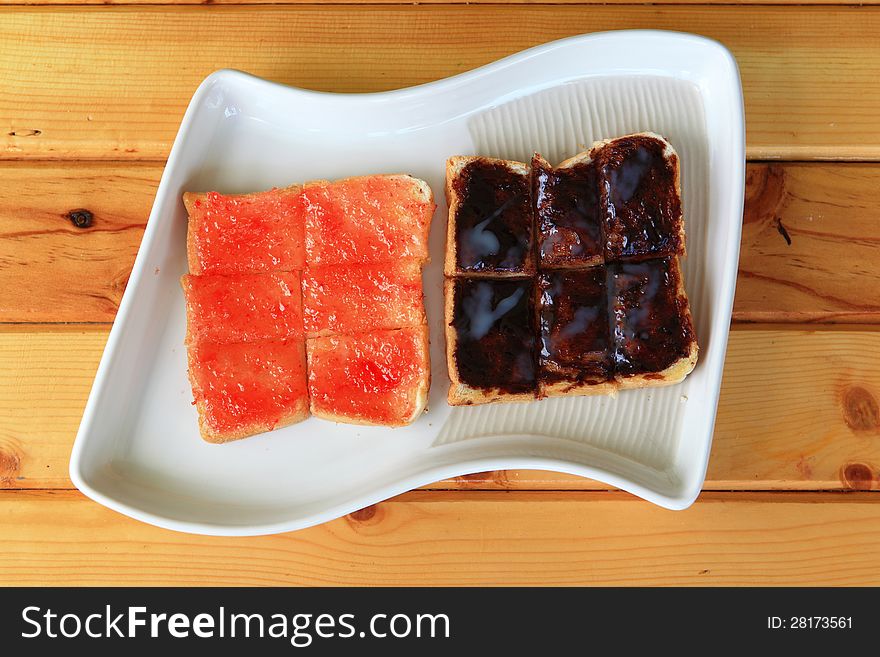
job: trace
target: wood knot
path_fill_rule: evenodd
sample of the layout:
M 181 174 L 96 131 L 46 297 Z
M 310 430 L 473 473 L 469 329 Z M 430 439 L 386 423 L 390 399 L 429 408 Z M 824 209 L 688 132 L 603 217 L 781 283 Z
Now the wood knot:
M 75 227 L 82 229 L 88 228 L 92 226 L 94 218 L 92 212 L 86 209 L 75 209 L 67 212 L 67 217 Z
M 841 481 L 849 488 L 855 490 L 870 490 L 873 486 L 875 477 L 871 467 L 863 463 L 848 463 L 841 470 Z
M 10 485 L 18 478 L 21 464 L 21 460 L 18 454 L 4 450 L 0 450 L 0 485 Z
M 872 394 L 864 388 L 858 386 L 854 386 L 847 389 L 843 395 L 843 416 L 846 423 L 852 430 L 861 432 L 868 431 L 875 431 L 880 429 L 880 407 Z
M 749 165 L 746 174 L 746 193 L 744 211 L 744 222 L 776 222 L 779 215 L 786 195 L 785 184 L 785 168 L 778 164 Z
M 369 522 L 377 515 L 378 505 L 373 504 L 353 512 L 348 515 L 349 522 L 361 524 Z

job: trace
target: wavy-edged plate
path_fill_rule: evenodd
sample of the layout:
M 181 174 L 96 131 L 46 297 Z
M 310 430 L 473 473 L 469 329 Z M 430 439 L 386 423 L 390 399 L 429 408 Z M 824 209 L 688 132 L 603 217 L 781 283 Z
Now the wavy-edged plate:
M 438 479 L 479 471 L 518 468 L 557 470 L 599 480 L 671 509 L 687 508 L 700 492 L 707 465 L 726 348 L 739 251 L 744 179 L 744 121 L 741 85 L 734 57 L 718 43 L 691 35 L 652 31 L 628 31 L 579 36 L 543 45 L 458 76 L 412 88 L 376 94 L 329 94 L 291 88 L 227 69 L 212 74 L 198 88 L 186 112 L 165 169 L 134 268 L 103 355 L 72 452 L 69 474 L 77 487 L 92 499 L 134 518 L 173 530 L 219 535 L 257 535 L 312 526 Z M 556 163 L 598 140 L 646 129 L 665 135 L 680 153 L 688 252 L 683 268 L 701 350 L 698 367 L 681 385 L 623 392 L 619 396 L 558 398 L 529 403 L 451 409 L 445 400 L 448 383 L 443 332 L 442 269 L 447 209 L 443 197 L 444 164 L 448 155 L 473 153 L 527 161 L 534 149 Z M 315 419 L 253 438 L 221 446 L 201 442 L 186 371 L 184 302 L 178 280 L 186 270 L 186 215 L 180 197 L 185 190 L 253 191 L 313 179 L 405 171 L 430 182 L 438 204 L 430 235 L 431 263 L 424 272 L 433 376 L 428 412 L 408 428 L 392 429 L 343 425 Z

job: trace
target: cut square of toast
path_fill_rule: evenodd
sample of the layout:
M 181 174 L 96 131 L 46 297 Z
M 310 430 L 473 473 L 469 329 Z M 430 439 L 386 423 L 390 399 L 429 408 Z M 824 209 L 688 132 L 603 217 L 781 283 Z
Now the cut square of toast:
M 607 306 L 606 271 L 604 265 L 587 269 L 569 269 L 542 273 L 538 278 L 538 307 L 540 328 L 539 375 L 542 396 L 559 396 L 571 394 L 607 394 L 616 390 L 610 360 L 610 324 Z
M 341 333 L 348 334 L 366 331 L 421 326 L 426 326 L 422 289 L 421 263 L 413 258 L 398 261 L 373 264 L 338 265 L 309 268 L 303 274 L 302 287 L 305 329 L 309 338 Z
M 224 274 L 184 275 L 181 280 L 186 302 L 187 324 L 186 344 L 205 341 L 223 344 L 292 337 L 303 339 L 302 299 L 299 272 L 292 271 L 261 274 Z
M 334 182 L 321 181 L 307 184 L 303 191 L 303 204 L 305 217 L 305 248 L 309 265 L 314 266 L 395 261 L 404 258 L 412 258 L 425 263 L 428 259 L 428 233 L 435 206 L 431 189 L 424 181 L 407 175 L 376 175 L 345 179 Z
M 292 339 L 218 345 L 214 343 L 202 342 L 189 346 L 189 375 L 199 416 L 200 433 L 206 442 L 221 443 L 243 438 L 298 422 L 308 417 L 309 407 L 304 346 L 303 341 Z
M 446 193 L 449 209 L 446 256 L 444 270 L 447 276 L 465 275 L 480 276 L 531 276 L 536 270 L 534 255 L 530 171 L 528 165 L 518 162 L 482 157 L 454 156 L 447 161 L 446 174 Z
M 452 278 L 445 281 L 447 357 L 448 369 L 451 383 L 447 399 L 451 405 L 466 405 L 502 401 L 528 401 L 536 399 L 538 391 L 536 347 L 536 323 L 534 283 L 531 279 Z
M 305 258 L 302 208 L 300 201 L 300 187 L 295 186 L 244 195 L 225 195 L 214 192 L 200 193 L 184 193 L 183 200 L 189 216 L 187 240 L 187 250 L 190 273 L 196 275 L 208 273 L 262 273 L 281 270 L 298 270 L 304 268 Z
M 311 413 L 317 417 L 337 422 L 369 425 L 402 426 L 412 423 L 425 408 L 430 384 L 430 370 L 427 327 L 418 327 L 393 330 L 374 331 L 350 335 L 338 335 L 309 339 L 307 343 Z
M 537 236 L 537 250 L 540 268 L 584 267 L 603 264 L 603 240 L 600 227 L 599 192 L 596 167 L 588 153 L 582 153 L 553 168 L 537 153 L 532 160 L 533 184 L 533 198 Z
M 698 350 L 690 312 L 677 257 L 635 262 L 608 263 L 609 301 L 613 324 L 613 364 L 616 378 L 621 388 L 633 388 L 678 383 L 695 367 Z
M 606 260 L 645 259 L 685 254 L 685 237 L 681 203 L 679 159 L 673 148 L 665 139 L 652 133 L 641 133 L 597 143 L 591 150 L 598 165 L 603 228 Z

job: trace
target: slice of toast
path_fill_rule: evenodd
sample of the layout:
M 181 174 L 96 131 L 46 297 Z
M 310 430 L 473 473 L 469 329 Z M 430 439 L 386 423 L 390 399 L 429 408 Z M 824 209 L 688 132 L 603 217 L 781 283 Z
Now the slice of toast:
M 537 252 L 540 268 L 554 268 L 588 267 L 603 264 L 603 242 L 600 223 L 599 189 L 595 165 L 588 150 L 569 159 L 554 168 L 537 153 L 532 159 L 533 199 L 536 227 Z
M 308 418 L 309 406 L 304 345 L 302 340 L 275 340 L 221 345 L 205 342 L 191 345 L 188 350 L 190 379 L 198 413 L 201 437 L 207 442 L 222 443 L 240 439 L 295 423 Z
M 292 271 L 263 274 L 239 274 L 233 275 L 207 274 L 198 276 L 184 275 L 181 280 L 186 302 L 187 326 L 186 345 L 202 340 L 222 344 L 284 338 L 303 338 L 303 315 L 299 272 Z
M 661 136 L 649 131 L 594 143 L 590 153 L 598 168 L 602 227 L 606 261 L 646 259 L 686 254 L 685 232 L 682 212 L 679 158 L 671 144 Z
M 614 394 L 620 389 L 670 384 L 681 381 L 695 366 L 698 350 L 678 258 L 685 254 L 685 235 L 681 204 L 680 163 L 672 145 L 661 136 L 647 132 L 599 142 L 554 168 L 537 153 L 531 161 L 531 192 L 535 238 L 536 269 L 512 273 L 493 266 L 462 267 L 460 249 L 465 226 L 479 226 L 483 216 L 473 211 L 469 223 L 461 221 L 461 208 L 466 206 L 467 166 L 495 164 L 526 177 L 526 165 L 482 158 L 454 157 L 447 161 L 447 196 L 450 208 L 445 267 L 446 280 L 447 360 L 451 382 L 448 401 L 453 405 L 502 401 L 525 401 L 546 396 Z M 505 296 L 494 289 L 504 277 L 520 276 L 525 287 L 536 273 L 534 312 L 522 309 L 495 335 L 493 310 Z M 518 356 L 528 363 L 528 331 L 534 330 L 537 388 L 509 389 L 510 379 L 516 380 L 516 368 L 510 364 Z M 479 324 L 492 325 L 483 341 L 466 339 L 475 315 Z M 474 290 L 478 280 L 488 286 L 476 299 Z M 467 238 L 479 246 L 485 239 L 482 234 Z M 497 178 L 486 178 L 503 192 Z M 488 324 L 478 317 L 493 319 Z
M 394 262 L 342 265 L 308 268 L 303 274 L 302 285 L 305 328 L 308 337 L 321 337 L 333 334 L 350 334 L 367 331 L 422 326 L 426 325 L 422 286 L 421 263 L 415 259 L 405 259 Z
M 698 346 L 678 258 L 674 257 L 636 262 L 610 263 L 608 267 L 609 302 L 613 325 L 612 343 L 615 378 L 621 389 L 666 385 L 677 383 L 693 370 L 698 358 Z
M 430 383 L 430 368 L 427 326 L 392 330 L 373 331 L 351 335 L 335 335 L 307 340 L 311 411 L 314 416 L 336 422 L 397 427 L 412 423 L 426 408 Z
M 319 181 L 309 183 L 304 187 L 302 196 L 305 220 L 305 248 L 307 261 L 311 267 L 331 265 L 386 262 L 409 258 L 425 262 L 429 261 L 428 236 L 432 217 L 436 208 L 431 189 L 425 181 L 403 174 L 397 175 L 375 175 L 349 178 L 333 182 Z
M 497 402 L 533 401 L 538 395 L 534 284 L 530 279 L 447 278 L 445 282 L 446 351 L 450 385 L 447 398 L 450 405 L 467 405 Z
M 525 163 L 484 157 L 454 156 L 446 161 L 446 196 L 449 209 L 447 228 L 447 239 L 444 271 L 447 276 L 531 276 L 535 273 L 534 239 L 531 215 L 531 176 L 529 166 Z
M 216 192 L 198 193 L 185 192 L 183 199 L 188 214 L 187 251 L 190 273 L 197 275 L 208 273 L 263 273 L 271 271 L 301 270 L 304 266 L 305 257 L 302 208 L 300 198 L 301 186 L 290 187 L 243 195 L 224 195 Z
M 618 389 L 612 371 L 610 353 L 610 325 L 608 311 L 605 266 L 599 266 L 586 269 L 565 269 L 546 272 L 538 276 L 537 287 L 540 342 L 538 355 L 540 388 L 541 396 L 612 394 Z

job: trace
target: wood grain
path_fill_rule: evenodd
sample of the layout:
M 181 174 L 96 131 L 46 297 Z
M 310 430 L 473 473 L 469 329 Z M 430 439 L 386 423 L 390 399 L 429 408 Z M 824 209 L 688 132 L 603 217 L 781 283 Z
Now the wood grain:
M 732 332 L 729 347 L 711 457 L 705 488 L 721 490 L 805 489 L 880 490 L 880 369 L 880 332 L 845 330 L 812 331 L 777 327 L 770 330 L 747 329 Z M 97 327 L 17 327 L 0 332 L 0 488 L 70 488 L 67 469 L 70 450 L 107 334 Z M 514 471 L 462 477 L 435 484 L 431 488 L 562 489 L 604 489 L 604 484 L 547 472 Z
M 249 538 L 214 538 L 171 533 L 131 520 L 73 493 L 33 493 L 7 491 L 0 494 L 0 581 L 12 585 L 271 585 L 276 584 L 345 585 L 880 585 L 880 506 L 870 494 L 705 494 L 686 512 L 671 512 L 617 493 L 591 492 L 543 493 L 460 492 L 456 493 L 414 492 L 323 525 L 290 534 Z
M 653 6 L 500 6 L 422 5 L 413 7 L 347 6 L 319 7 L 248 6 L 200 7 L 0 8 L 0 77 L 6 83 L 0 101 L 0 154 L 7 158 L 90 158 L 163 159 L 167 154 L 186 104 L 200 81 L 216 68 L 233 67 L 288 84 L 329 91 L 353 92 L 386 90 L 439 79 L 547 41 L 584 32 L 629 28 L 656 28 L 695 32 L 717 39 L 732 49 L 742 70 L 748 120 L 748 155 L 759 159 L 880 159 L 880 86 L 873 83 L 880 64 L 880 11 L 873 7 Z
M 68 466 L 70 451 L 107 336 L 106 327 L 88 329 L 55 327 L 52 333 L 35 332 L 30 326 L 8 326 L 0 335 L 0 488 L 37 487 L 69 487 Z
M 878 322 L 880 309 L 880 215 L 874 194 L 880 182 L 880 169 L 875 165 L 832 166 L 801 164 L 766 164 L 749 166 L 747 173 L 746 196 L 737 296 L 733 316 L 738 321 L 771 321 Z
M 0 321 L 22 322 L 43 321 L 74 322 L 112 321 L 125 288 L 139 246 L 161 172 L 160 166 L 130 163 L 123 166 L 80 163 L 74 166 L 55 163 L 36 163 L 20 166 L 8 162 L 0 164 L 0 290 Z M 78 228 L 69 217 L 71 210 L 87 210 L 93 217 L 91 227 Z
M 69 0 L 0 0 L 0 6 L 87 5 L 264 5 L 315 5 L 317 0 L 225 0 L 77 0 L 73 2 Z M 430 5 L 434 4 L 447 5 L 585 5 L 608 4 L 635 4 L 633 0 L 419 0 L 415 2 L 404 0 L 322 0 L 322 4 L 337 5 L 409 5 L 413 4 Z M 725 0 L 724 4 L 763 5 L 854 5 L 853 0 Z M 657 0 L 651 4 L 662 5 L 666 4 L 679 5 L 712 4 L 706 0 Z M 879 0 L 868 0 L 856 4 L 867 5 L 878 4 Z
M 117 162 L 78 162 L 75 167 L 56 162 L 0 162 L 0 290 L 0 322 L 112 322 L 133 263 L 161 172 L 161 165 Z M 880 322 L 880 225 L 874 196 L 880 182 L 880 164 L 758 163 L 748 167 L 742 250 L 733 319 L 750 322 Z M 91 228 L 76 229 L 67 216 L 71 209 L 88 208 L 95 218 Z M 788 244 L 779 225 L 792 241 Z

